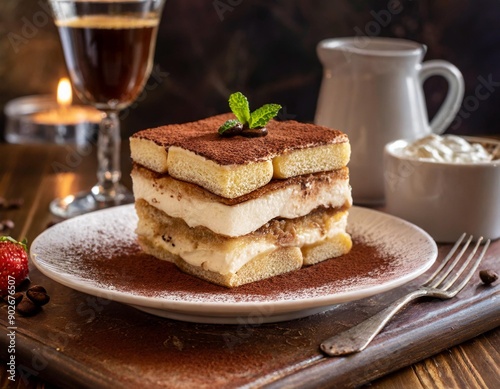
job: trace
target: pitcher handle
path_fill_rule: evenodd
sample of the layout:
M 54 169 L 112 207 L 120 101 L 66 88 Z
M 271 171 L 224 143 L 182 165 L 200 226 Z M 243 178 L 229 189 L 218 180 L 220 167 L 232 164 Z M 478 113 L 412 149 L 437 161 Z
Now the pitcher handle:
M 433 133 L 440 134 L 444 132 L 454 119 L 460 108 L 463 98 L 465 90 L 463 76 L 457 67 L 447 61 L 439 60 L 430 60 L 422 63 L 419 74 L 422 85 L 426 79 L 432 76 L 442 76 L 448 81 L 448 91 L 445 100 L 438 111 L 429 124 L 430 128 Z

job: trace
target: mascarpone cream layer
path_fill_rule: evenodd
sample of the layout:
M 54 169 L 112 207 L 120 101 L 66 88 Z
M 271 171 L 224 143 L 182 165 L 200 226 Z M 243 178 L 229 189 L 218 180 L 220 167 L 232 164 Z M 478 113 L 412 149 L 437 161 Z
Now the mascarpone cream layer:
M 343 179 L 304 184 L 296 183 L 271 191 L 259 197 L 233 205 L 227 205 L 205 196 L 195 196 L 181 185 L 171 185 L 173 178 L 156 178 L 146 177 L 136 171 L 132 171 L 133 191 L 136 199 L 143 199 L 169 216 L 183 219 L 189 227 L 203 226 L 218 234 L 233 237 L 245 235 L 255 231 L 271 220 L 278 217 L 291 219 L 303 216 L 320 206 L 338 208 L 352 204 L 351 190 L 348 179 Z

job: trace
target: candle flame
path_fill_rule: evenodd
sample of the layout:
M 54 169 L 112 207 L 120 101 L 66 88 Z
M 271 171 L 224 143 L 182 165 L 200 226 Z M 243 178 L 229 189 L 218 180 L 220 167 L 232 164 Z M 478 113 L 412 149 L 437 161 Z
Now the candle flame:
M 72 91 L 71 84 L 68 78 L 61 78 L 58 84 L 57 93 L 57 101 L 60 106 L 64 107 L 68 107 L 72 102 Z

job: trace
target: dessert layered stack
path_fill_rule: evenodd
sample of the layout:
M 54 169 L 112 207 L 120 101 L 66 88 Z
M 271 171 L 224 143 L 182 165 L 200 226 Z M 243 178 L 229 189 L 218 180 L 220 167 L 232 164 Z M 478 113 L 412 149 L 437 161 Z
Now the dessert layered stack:
M 136 230 L 139 242 L 144 251 L 160 259 L 171 261 L 185 272 L 217 284 L 233 287 L 299 269 L 348 252 L 353 244 L 346 231 L 348 210 L 352 203 L 347 164 L 350 156 L 350 146 L 347 136 L 341 132 L 324 127 L 292 121 L 271 121 L 266 125 L 268 136 L 253 138 L 238 136 L 226 138 L 219 135 L 217 130 L 225 121 L 234 118 L 233 114 L 223 114 L 188 124 L 170 125 L 141 131 L 130 137 L 131 155 L 134 164 L 132 175 L 135 205 L 139 220 Z

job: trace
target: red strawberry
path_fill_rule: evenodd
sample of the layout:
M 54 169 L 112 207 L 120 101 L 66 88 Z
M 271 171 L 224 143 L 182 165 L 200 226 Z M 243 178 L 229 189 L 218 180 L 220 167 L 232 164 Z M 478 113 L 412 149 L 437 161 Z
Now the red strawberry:
M 5 236 L 0 236 L 0 295 L 4 295 L 7 294 L 9 284 L 10 285 L 18 286 L 23 280 L 27 278 L 29 270 L 28 267 L 28 258 L 26 245 L 25 241 L 21 242 L 18 242 L 13 238 Z

